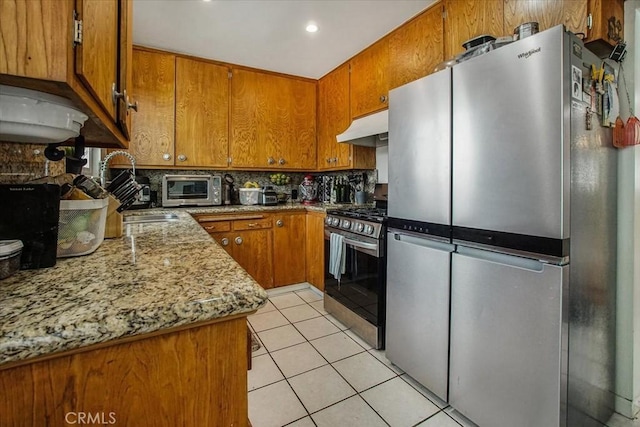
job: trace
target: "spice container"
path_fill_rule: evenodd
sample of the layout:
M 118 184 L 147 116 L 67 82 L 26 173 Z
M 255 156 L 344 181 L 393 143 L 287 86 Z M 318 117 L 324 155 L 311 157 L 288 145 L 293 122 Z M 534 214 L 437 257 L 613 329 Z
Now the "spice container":
M 9 277 L 19 270 L 20 266 L 20 259 L 23 247 L 23 244 L 21 240 L 0 240 L 0 280 Z

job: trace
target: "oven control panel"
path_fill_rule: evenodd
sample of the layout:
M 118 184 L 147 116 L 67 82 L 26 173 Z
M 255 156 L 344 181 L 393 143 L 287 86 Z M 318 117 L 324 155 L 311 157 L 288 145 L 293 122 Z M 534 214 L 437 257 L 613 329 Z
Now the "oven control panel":
M 380 223 L 370 221 L 342 218 L 336 216 L 328 215 L 325 219 L 325 228 L 336 231 L 342 230 L 361 235 L 376 238 L 380 236 L 383 225 Z

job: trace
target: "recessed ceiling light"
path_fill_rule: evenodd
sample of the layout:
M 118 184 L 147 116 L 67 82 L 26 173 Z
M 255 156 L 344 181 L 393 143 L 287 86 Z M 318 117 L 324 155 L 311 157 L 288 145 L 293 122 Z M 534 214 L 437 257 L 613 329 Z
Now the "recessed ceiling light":
M 318 31 L 318 27 L 317 25 L 313 23 L 309 23 L 306 27 L 306 31 L 312 33 L 316 32 Z

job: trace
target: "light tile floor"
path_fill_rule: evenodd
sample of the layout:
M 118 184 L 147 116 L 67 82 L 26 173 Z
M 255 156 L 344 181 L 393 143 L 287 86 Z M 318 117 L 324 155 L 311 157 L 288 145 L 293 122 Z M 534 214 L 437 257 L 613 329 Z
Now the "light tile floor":
M 249 324 L 261 342 L 261 348 L 253 353 L 253 367 L 248 376 L 249 402 L 249 417 L 253 427 L 343 427 L 373 427 L 380 426 L 403 427 L 471 427 L 475 426 L 385 358 L 384 351 L 375 350 L 323 309 L 322 295 L 308 288 L 297 287 L 288 293 L 281 288 L 270 292 L 270 302 L 249 318 Z M 631 421 L 614 414 L 609 427 L 640 427 L 640 420 Z

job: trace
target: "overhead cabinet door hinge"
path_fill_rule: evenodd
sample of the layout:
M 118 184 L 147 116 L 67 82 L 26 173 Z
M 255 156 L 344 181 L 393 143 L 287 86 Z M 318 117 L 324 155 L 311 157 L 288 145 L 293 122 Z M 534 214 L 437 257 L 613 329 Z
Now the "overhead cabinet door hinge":
M 78 18 L 78 14 L 74 10 L 74 45 L 82 44 L 82 30 L 83 24 L 82 20 L 76 19 Z

